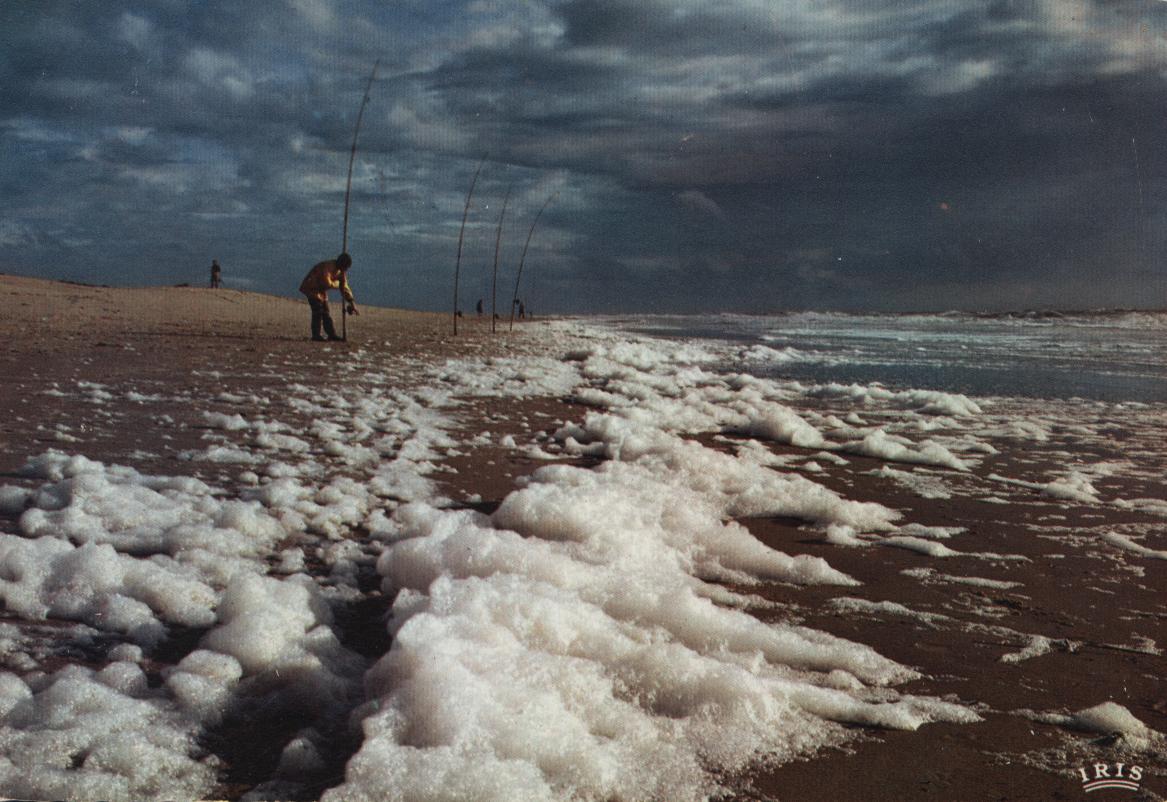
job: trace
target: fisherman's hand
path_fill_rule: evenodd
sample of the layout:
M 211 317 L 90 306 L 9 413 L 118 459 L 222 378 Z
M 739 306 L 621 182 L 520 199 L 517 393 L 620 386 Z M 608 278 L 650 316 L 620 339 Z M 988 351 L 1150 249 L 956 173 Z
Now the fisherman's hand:
M 355 316 L 359 314 L 355 305 L 355 304 L 350 303 L 347 308 L 348 314 Z

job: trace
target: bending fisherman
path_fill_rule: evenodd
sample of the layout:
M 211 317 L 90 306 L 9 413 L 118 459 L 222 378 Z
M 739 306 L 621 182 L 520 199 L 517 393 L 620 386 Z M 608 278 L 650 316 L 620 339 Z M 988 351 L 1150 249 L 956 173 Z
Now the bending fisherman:
M 308 272 L 298 289 L 307 297 L 311 310 L 311 325 L 312 341 L 342 340 L 336 333 L 330 313 L 327 296 L 328 290 L 339 289 L 347 306 L 348 314 L 358 315 L 353 294 L 347 280 L 347 272 L 353 263 L 348 253 L 341 253 L 336 259 L 324 261 L 317 264 Z M 327 337 L 321 335 L 321 327 Z

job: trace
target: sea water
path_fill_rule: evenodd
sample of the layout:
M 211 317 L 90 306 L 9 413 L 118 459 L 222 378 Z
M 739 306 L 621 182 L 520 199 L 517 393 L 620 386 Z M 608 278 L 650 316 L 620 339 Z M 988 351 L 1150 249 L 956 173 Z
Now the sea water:
M 623 330 L 672 338 L 698 338 L 767 346 L 784 354 L 787 358 L 725 368 L 818 383 L 880 383 L 895 389 L 922 388 L 970 395 L 1150 402 L 1167 401 L 1167 312 L 1042 313 L 986 316 L 962 313 L 882 315 L 805 312 L 766 316 L 723 315 L 709 316 L 654 316 L 609 318 L 605 322 Z

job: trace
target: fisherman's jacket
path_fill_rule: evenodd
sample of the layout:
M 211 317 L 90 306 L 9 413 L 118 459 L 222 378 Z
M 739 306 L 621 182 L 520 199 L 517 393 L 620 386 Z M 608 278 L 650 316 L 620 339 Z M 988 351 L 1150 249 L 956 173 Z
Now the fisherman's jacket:
M 337 267 L 335 260 L 328 260 L 315 265 L 305 277 L 300 286 L 299 291 L 312 299 L 326 302 L 328 290 L 340 289 L 345 300 L 349 303 L 356 303 L 343 271 Z

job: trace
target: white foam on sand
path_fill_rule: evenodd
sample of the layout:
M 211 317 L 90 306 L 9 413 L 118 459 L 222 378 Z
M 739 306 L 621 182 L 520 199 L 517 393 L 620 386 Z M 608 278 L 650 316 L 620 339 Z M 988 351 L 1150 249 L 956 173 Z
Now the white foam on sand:
M 910 678 L 914 673 L 862 646 L 804 628 L 770 625 L 723 604 L 744 602 L 693 575 L 754 568 L 820 580 L 821 563 L 798 562 L 735 538 L 699 505 L 687 511 L 657 485 L 620 496 L 626 483 L 572 468 L 543 468 L 529 487 L 508 497 L 492 519 L 470 512 L 448 512 L 421 505 L 404 506 L 395 515 L 402 530 L 378 561 L 387 592 L 398 592 L 392 623 L 394 646 L 366 678 L 378 701 L 364 723 L 365 743 L 348 768 L 346 784 L 330 792 L 325 799 L 564 798 L 700 799 L 717 789 L 708 769 L 739 770 L 763 753 L 782 758 L 843 737 L 839 721 L 912 729 L 929 720 L 976 720 L 970 710 L 929 699 L 867 697 L 862 683 L 880 686 Z M 846 691 L 837 688 L 843 675 L 853 678 Z M 430 778 L 421 789 L 408 778 Z
M 757 459 L 754 451 L 744 450 L 735 457 L 678 436 L 638 418 L 590 413 L 568 438 L 564 450 L 584 454 L 593 453 L 605 456 L 609 461 L 604 467 L 634 464 L 663 481 L 699 492 L 718 504 L 724 515 L 736 517 L 785 515 L 825 524 L 834 523 L 849 525 L 864 531 L 885 531 L 891 529 L 899 513 L 876 503 L 849 501 L 821 485 L 799 474 L 781 474 L 768 468 Z
M 934 540 L 910 536 L 894 536 L 879 540 L 881 544 L 909 550 L 932 557 L 945 558 L 964 555 L 965 553 L 955 550 Z
M 865 455 L 893 461 L 945 467 L 964 472 L 971 470 L 967 461 L 957 457 L 948 448 L 933 440 L 926 440 L 914 445 L 909 439 L 888 433 L 882 429 L 877 429 L 859 440 L 844 444 L 841 449 L 846 452 Z
M 1167 550 L 1158 550 L 1147 547 L 1137 542 L 1126 536 L 1112 532 L 1108 532 L 1101 536 L 1103 540 L 1125 551 L 1144 557 L 1167 560 Z
M 1142 498 L 1140 499 L 1119 499 L 1114 502 L 1116 506 L 1126 509 L 1133 509 L 1163 518 L 1167 518 L 1167 500 L 1159 499 Z
M 217 769 L 215 761 L 198 758 L 193 729 L 163 693 L 148 688 L 144 672 L 133 663 L 114 661 L 98 672 L 74 665 L 35 681 L 32 687 L 11 674 L 0 674 L 0 770 L 0 786 L 6 795 L 30 799 L 106 799 L 201 798 L 213 786 Z
M 901 574 L 922 580 L 927 583 L 933 582 L 958 584 L 997 590 L 1009 590 L 1023 587 L 1023 583 L 1014 581 L 996 580 L 982 577 L 960 576 L 941 573 L 931 568 L 922 567 L 901 570 Z
M 867 385 L 830 383 L 813 387 L 808 393 L 813 397 L 848 400 L 852 402 L 867 405 L 882 403 L 902 409 L 907 409 L 930 415 L 945 415 L 957 417 L 979 416 L 984 412 L 978 403 L 964 395 L 921 389 L 902 391 L 893 391 L 877 385 Z
M 52 451 L 30 460 L 22 470 L 25 475 L 49 480 L 32 495 L 31 505 L 19 518 L 20 533 L 27 538 L 51 537 L 80 544 L 108 544 L 122 554 L 164 557 L 222 585 L 235 573 L 253 569 L 257 557 L 267 552 L 288 530 L 257 503 L 216 497 L 211 487 L 196 479 L 181 477 L 151 477 L 122 466 L 110 466 Z M 166 559 L 154 559 L 154 565 L 172 566 Z
M 995 474 L 990 474 L 989 479 L 1000 483 L 1022 487 L 1038 491 L 1044 496 L 1057 501 L 1072 502 L 1089 505 L 1101 503 L 1098 492 L 1092 484 L 1089 476 L 1077 471 L 1072 471 L 1046 482 L 1035 482 L 1005 477 Z
M 1117 735 L 1125 747 L 1136 752 L 1157 752 L 1162 750 L 1167 743 L 1167 736 L 1150 728 L 1123 706 L 1113 701 L 1107 701 L 1092 707 L 1069 713 L 1025 710 L 1015 711 L 1020 715 L 1038 721 L 1093 735 Z
M 881 478 L 889 479 L 910 490 L 922 498 L 931 499 L 947 499 L 952 498 L 952 493 L 943 479 L 938 476 L 897 469 L 886 465 L 870 472 L 870 474 Z
M 166 623 L 197 627 L 213 623 L 217 593 L 195 573 L 169 560 L 147 561 L 119 554 L 110 546 L 91 543 L 78 547 L 52 537 L 30 539 L 0 534 L 0 596 L 6 608 L 30 620 L 53 618 L 80 621 L 104 630 L 123 633 L 136 642 L 155 646 L 166 634 Z
M 862 613 L 870 615 L 877 614 L 889 615 L 917 620 L 927 624 L 936 624 L 954 621 L 951 617 L 943 614 L 920 611 L 909 608 L 897 602 L 887 601 L 876 602 L 864 599 L 849 597 L 838 597 L 829 602 L 830 607 L 834 610 L 841 613 Z
M 1006 627 L 967 621 L 941 613 L 935 613 L 913 609 L 899 603 L 887 600 L 878 602 L 865 599 L 849 597 L 837 597 L 829 601 L 830 608 L 838 613 L 868 615 L 873 617 L 888 616 L 911 619 L 932 628 L 950 628 L 983 635 L 994 639 L 1003 645 L 1020 646 L 1020 650 L 1003 653 L 997 660 L 1002 663 L 1015 664 L 1059 650 L 1075 651 L 1081 644 L 1063 639 L 1052 639 L 1042 635 L 1022 632 Z M 919 576 L 918 569 L 902 573 Z
M 775 515 L 803 520 L 840 544 L 890 543 L 940 558 L 958 553 L 939 541 L 957 532 L 900 525 L 899 511 L 846 497 L 785 466 L 765 445 L 731 445 L 741 434 L 812 451 L 823 465 L 850 453 L 965 472 L 979 453 L 976 442 L 936 434 L 982 415 L 980 406 L 964 396 L 857 386 L 814 388 L 709 370 L 725 354 L 694 344 L 641 340 L 564 326 L 546 329 L 531 354 L 430 364 L 354 352 L 351 380 L 323 401 L 310 386 L 280 387 L 287 409 L 315 420 L 301 429 L 209 408 L 200 419 L 211 443 L 189 460 L 246 464 L 238 488 L 215 488 L 193 479 L 156 477 L 55 452 L 31 460 L 25 474 L 38 488 L 0 488 L 0 508 L 19 515 L 21 536 L 0 536 L 11 557 L 0 581 L 6 604 L 30 618 L 69 618 L 118 634 L 145 655 L 175 625 L 205 629 L 197 648 L 166 673 L 162 687 L 145 688 L 131 662 L 116 663 L 102 679 L 76 672 L 45 676 L 36 683 L 0 676 L 0 771 L 43 772 L 44 784 L 11 786 L 35 799 L 93 795 L 113 799 L 149 797 L 161 771 L 183 779 L 164 790 L 192 798 L 206 792 L 215 775 L 196 738 L 233 706 L 307 710 L 326 723 L 352 712 L 365 740 L 329 799 L 701 799 L 717 791 L 720 778 L 758 761 L 788 759 L 849 738 L 854 724 L 912 730 L 930 721 L 976 721 L 967 707 L 892 691 L 916 673 L 864 645 L 751 615 L 749 588 L 763 582 L 853 586 L 856 581 L 822 559 L 768 548 L 732 519 Z M 595 470 L 549 463 L 505 499 L 491 517 L 453 508 L 432 477 L 444 458 L 472 445 L 453 440 L 459 398 L 576 397 L 593 409 L 543 442 L 542 457 L 595 455 L 606 459 Z M 91 719 L 76 704 L 55 707 L 59 728 L 98 741 L 102 724 L 144 729 L 157 760 L 112 760 L 65 769 L 55 734 L 32 723 L 48 713 L 57 683 L 82 697 L 94 682 L 106 687 Z M 370 670 L 340 643 L 327 602 L 359 598 L 355 574 L 375 558 L 385 594 L 394 595 L 391 648 Z M 285 780 L 319 765 L 318 734 L 296 736 L 280 761 Z M 799 395 L 847 399 L 865 411 L 843 418 L 797 411 L 787 402 Z M 83 397 L 105 405 L 106 387 L 84 386 Z M 797 355 L 757 352 L 741 356 L 778 362 Z M 498 448 L 530 448 L 516 439 L 492 438 Z M 357 530 L 370 535 L 360 546 L 349 540 Z
M 298 575 L 282 581 L 262 576 L 277 541 L 302 529 L 304 518 L 293 509 L 269 509 L 258 501 L 226 498 L 204 483 L 191 478 L 147 476 L 127 468 L 51 452 L 30 460 L 22 473 L 43 483 L 38 488 L 5 495 L 26 507 L 18 520 L 22 536 L 0 534 L 0 595 L 7 609 L 29 620 L 79 620 L 152 650 L 176 626 L 208 630 L 199 649 L 183 659 L 159 688 L 148 690 L 138 668 L 116 663 L 98 673 L 69 668 L 36 680 L 29 698 L 11 680 L 2 688 L 20 697 L 0 720 L 0 776 L 17 778 L 1 787 L 31 798 L 151 799 L 171 794 L 189 798 L 205 796 L 214 786 L 216 771 L 197 745 L 198 734 L 241 700 L 261 700 L 267 716 L 281 710 L 316 711 L 322 719 L 342 717 L 356 703 L 365 662 L 341 647 L 329 625 L 331 617 L 312 580 Z M 330 499 L 327 486 L 314 508 L 322 516 L 330 500 L 347 509 L 348 497 Z M 302 497 L 290 492 L 281 500 L 293 508 Z
M 1040 635 L 1028 635 L 1029 640 L 1020 651 L 1003 654 L 999 659 L 1000 662 L 1009 663 L 1017 663 L 1050 653 L 1061 643 L 1066 641 L 1059 641 Z
M 365 709 L 363 746 L 348 766 L 345 784 L 329 792 L 326 799 L 546 799 L 567 798 L 701 799 L 717 789 L 717 777 L 761 758 L 784 759 L 845 737 L 840 723 L 912 728 L 931 720 L 975 721 L 976 714 L 952 703 L 898 696 L 885 688 L 914 674 L 863 646 L 800 627 L 765 623 L 739 609 L 752 601 L 715 583 L 747 587 L 760 581 L 854 584 L 821 559 L 783 554 L 764 546 L 730 518 L 787 515 L 839 531 L 888 532 L 900 514 L 881 505 L 850 501 L 801 475 L 776 471 L 761 449 L 742 448 L 732 455 L 687 439 L 680 432 L 746 433 L 804 447 L 830 446 L 813 424 L 784 407 L 757 382 L 728 383 L 702 369 L 706 354 L 664 344 L 614 342 L 578 349 L 569 355 L 587 386 L 572 395 L 599 409 L 554 435 L 565 453 L 606 458 L 595 470 L 553 464 L 539 470 L 490 517 L 415 503 L 399 507 L 378 536 L 389 543 L 378 562 L 386 594 L 397 593 L 392 622 L 393 646 L 365 680 L 375 700 Z

